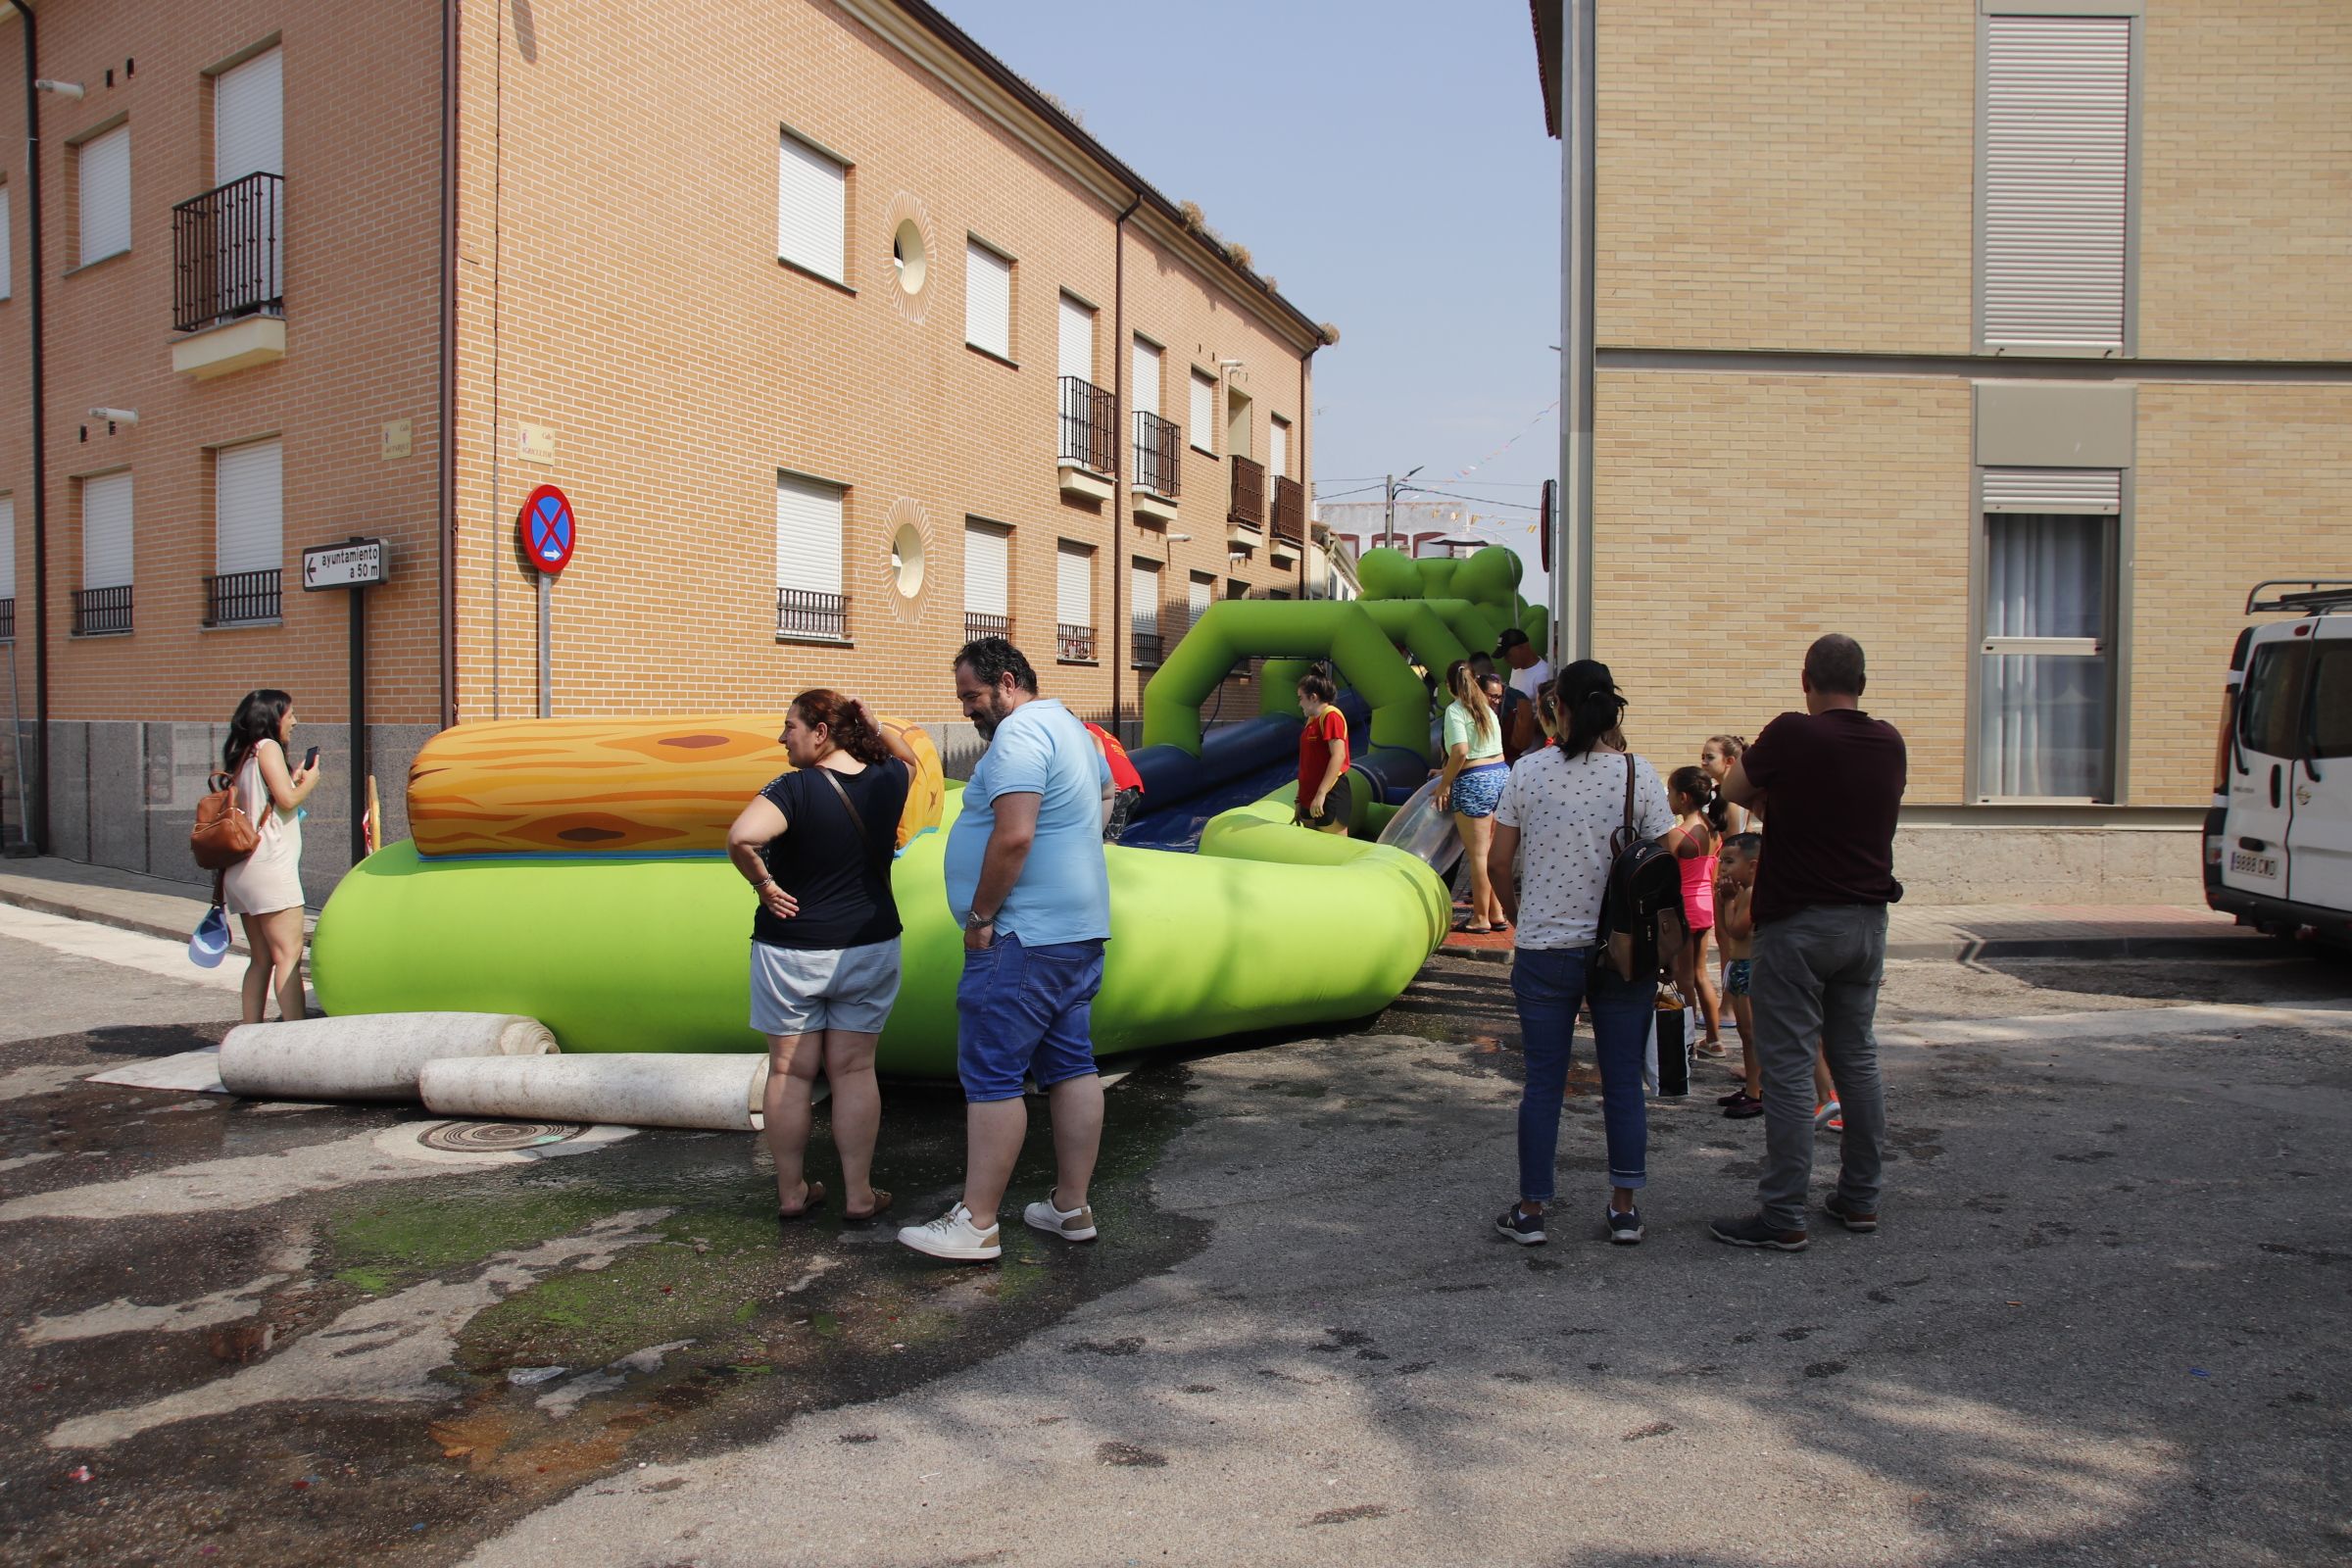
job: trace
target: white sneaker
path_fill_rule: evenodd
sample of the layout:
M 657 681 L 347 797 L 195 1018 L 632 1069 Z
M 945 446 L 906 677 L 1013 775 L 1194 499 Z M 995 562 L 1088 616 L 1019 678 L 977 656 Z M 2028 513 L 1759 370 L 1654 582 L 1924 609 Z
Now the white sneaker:
M 953 1260 L 992 1260 L 1001 1256 L 999 1230 L 994 1222 L 984 1230 L 977 1226 L 967 1208 L 959 1201 L 941 1217 L 921 1225 L 904 1227 L 897 1233 L 900 1243 L 928 1255 Z
M 1024 1222 L 1032 1228 L 1055 1235 L 1068 1242 L 1084 1242 L 1096 1239 L 1098 1232 L 1090 1206 L 1084 1205 L 1066 1212 L 1055 1205 L 1054 1193 L 1050 1191 L 1046 1200 L 1028 1204 L 1023 1213 Z

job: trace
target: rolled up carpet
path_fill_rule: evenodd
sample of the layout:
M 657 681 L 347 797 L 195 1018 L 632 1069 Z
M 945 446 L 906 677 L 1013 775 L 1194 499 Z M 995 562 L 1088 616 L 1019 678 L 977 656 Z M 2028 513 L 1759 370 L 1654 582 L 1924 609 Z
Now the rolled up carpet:
M 579 1122 L 750 1132 L 769 1075 L 766 1055 L 612 1053 L 589 1056 L 444 1058 L 427 1063 L 420 1074 L 421 1097 L 427 1108 L 444 1115 Z
M 220 1052 L 219 1070 L 224 1089 L 247 1098 L 310 1101 L 416 1101 L 420 1069 L 430 1060 L 448 1057 L 527 1057 L 558 1052 L 554 1033 L 534 1018 L 510 1013 L 426 1011 L 364 1013 L 240 1026 L 229 1031 Z

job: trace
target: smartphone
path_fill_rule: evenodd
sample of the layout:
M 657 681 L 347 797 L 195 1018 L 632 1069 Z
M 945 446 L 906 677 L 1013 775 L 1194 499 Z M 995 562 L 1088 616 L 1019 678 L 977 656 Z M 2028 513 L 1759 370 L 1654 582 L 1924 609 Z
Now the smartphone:
M 321 748 L 313 745 L 309 750 L 306 756 L 304 766 L 306 770 L 313 769 L 317 767 Z

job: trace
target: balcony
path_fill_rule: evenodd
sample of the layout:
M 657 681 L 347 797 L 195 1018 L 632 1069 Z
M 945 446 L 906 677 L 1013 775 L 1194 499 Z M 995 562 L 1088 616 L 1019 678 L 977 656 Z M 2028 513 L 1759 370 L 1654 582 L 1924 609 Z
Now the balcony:
M 132 629 L 132 587 L 128 584 L 113 587 L 77 590 L 73 593 L 73 636 L 127 635 Z
M 1110 500 L 1113 492 L 1112 468 L 1117 418 L 1117 401 L 1111 394 L 1077 376 L 1060 377 L 1060 436 L 1058 461 L 1060 488 L 1066 497 L 1099 502 Z
M 15 638 L 15 598 L 0 599 L 0 642 L 13 642 Z
M 1090 625 L 1077 625 L 1069 623 L 1056 623 L 1056 658 L 1058 662 L 1070 663 L 1093 663 L 1097 662 L 1095 628 Z
M 966 642 L 990 638 L 1011 639 L 1012 621 L 1008 615 L 986 613 L 967 611 L 964 615 L 964 633 Z
M 257 172 L 182 202 L 173 209 L 173 327 L 186 336 L 173 347 L 173 369 L 207 378 L 282 358 L 285 350 L 283 269 L 284 179 L 277 174 Z
M 1250 459 L 1235 455 L 1230 458 L 1232 477 L 1228 515 L 1228 544 L 1230 549 L 1253 551 L 1262 546 L 1265 513 L 1265 470 L 1263 466 Z
M 1305 504 L 1303 486 L 1297 480 L 1284 476 L 1275 479 L 1271 534 L 1274 558 L 1279 562 L 1295 562 L 1304 543 L 1305 529 Z
M 278 568 L 206 576 L 206 611 L 203 625 L 208 628 L 278 622 L 281 611 L 281 572 Z
M 847 623 L 848 596 L 779 587 L 776 591 L 777 613 L 776 636 L 779 640 L 841 643 L 849 642 Z
M 1131 638 L 1131 655 L 1134 667 L 1147 669 L 1158 667 L 1162 661 L 1162 640 L 1158 632 L 1156 617 L 1138 617 L 1134 620 Z
M 1134 514 L 1139 523 L 1163 526 L 1177 517 L 1176 502 L 1180 495 L 1180 456 L 1184 443 L 1181 427 L 1152 414 L 1139 411 L 1136 416 Z

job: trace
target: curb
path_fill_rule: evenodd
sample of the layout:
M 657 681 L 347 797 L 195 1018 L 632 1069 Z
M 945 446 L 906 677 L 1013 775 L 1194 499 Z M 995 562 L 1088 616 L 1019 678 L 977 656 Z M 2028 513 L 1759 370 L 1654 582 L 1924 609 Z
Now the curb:
M 2283 956 L 2281 945 L 2253 932 L 2239 934 L 2003 938 L 1930 938 L 1888 943 L 1886 956 L 1888 960 L 1937 960 L 1957 963 L 2044 958 L 2106 959 L 2179 958 L 2201 959 L 2260 959 Z M 1434 955 L 1506 965 L 1512 956 L 1510 948 L 1485 948 L 1446 943 Z
M 0 889 L 0 904 L 80 922 L 100 925 L 181 944 L 187 943 L 192 928 L 181 929 L 134 916 L 77 906 L 63 901 L 10 889 Z M 229 954 L 250 958 L 250 949 L 242 936 L 235 935 L 233 926 Z M 308 949 L 310 932 L 306 929 L 304 970 L 308 974 Z

